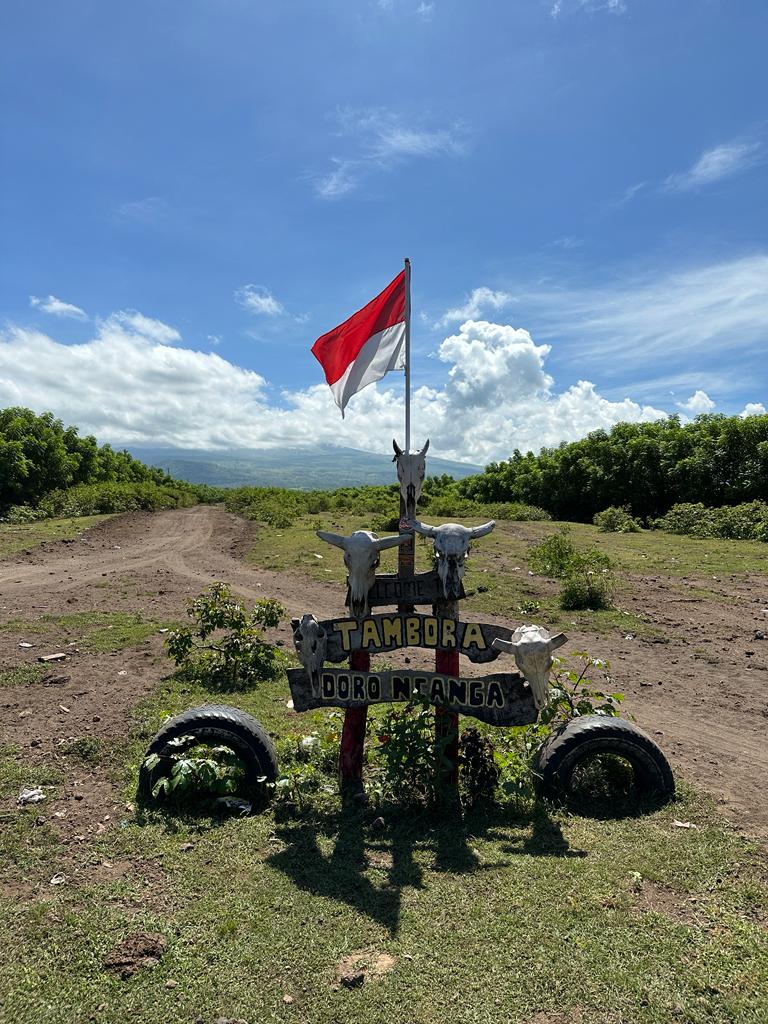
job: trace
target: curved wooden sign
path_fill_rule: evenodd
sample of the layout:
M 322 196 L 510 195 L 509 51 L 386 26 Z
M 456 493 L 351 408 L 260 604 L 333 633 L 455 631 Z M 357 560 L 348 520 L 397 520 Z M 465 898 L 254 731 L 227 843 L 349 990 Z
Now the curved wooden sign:
M 349 669 L 324 669 L 320 674 L 319 686 L 313 687 L 305 669 L 292 669 L 287 672 L 295 710 L 300 711 L 329 707 L 356 708 L 378 703 L 407 702 L 418 696 L 437 706 L 478 719 L 495 726 L 511 726 L 531 724 L 537 720 L 537 711 L 531 689 L 522 677 L 515 673 L 496 674 L 478 678 L 453 677 L 429 671 L 395 670 L 368 672 Z
M 337 663 L 346 659 L 354 649 L 375 653 L 382 653 L 405 647 L 421 647 L 435 650 L 459 652 L 476 664 L 492 661 L 499 657 L 500 651 L 492 646 L 494 639 L 510 640 L 514 631 L 501 625 L 457 621 L 453 619 L 419 614 L 371 615 L 365 619 L 343 618 L 322 621 L 319 625 L 326 634 L 325 662 Z M 298 628 L 299 620 L 293 621 L 294 630 Z

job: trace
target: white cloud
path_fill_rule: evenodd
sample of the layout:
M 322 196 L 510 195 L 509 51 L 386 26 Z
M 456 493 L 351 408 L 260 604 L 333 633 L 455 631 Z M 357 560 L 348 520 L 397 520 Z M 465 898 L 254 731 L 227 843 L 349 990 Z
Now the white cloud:
M 84 310 L 77 306 L 63 301 L 53 295 L 49 295 L 45 298 L 34 296 L 29 296 L 30 304 L 33 308 L 38 308 L 42 311 L 51 315 L 57 316 L 74 318 L 83 320 L 87 319 L 87 315 Z
M 218 347 L 221 343 L 222 339 L 221 336 L 214 334 L 207 334 L 207 341 L 212 345 Z
M 765 415 L 766 413 L 766 407 L 761 403 L 747 403 L 740 414 L 742 418 Z
M 627 8 L 624 0 L 553 0 L 550 15 L 555 19 L 565 12 L 589 12 L 608 11 L 615 14 L 624 14 Z
M 161 218 L 165 210 L 165 202 L 161 197 L 151 196 L 136 200 L 128 201 L 119 205 L 116 210 L 118 217 L 122 220 L 146 226 L 154 223 Z
M 761 142 L 745 140 L 732 140 L 704 152 L 692 166 L 686 171 L 670 175 L 665 182 L 665 188 L 674 191 L 685 191 L 705 186 L 742 172 L 760 160 Z
M 692 415 L 697 415 L 710 412 L 715 408 L 716 404 L 704 390 L 698 389 L 685 401 L 676 403 L 679 408 Z
M 578 343 L 579 359 L 598 359 L 605 372 L 624 375 L 628 370 L 646 371 L 654 363 L 666 374 L 671 374 L 695 357 L 699 361 L 708 357 L 719 362 L 712 374 L 723 371 L 722 352 L 728 352 L 728 367 L 739 369 L 741 359 L 763 360 L 768 331 L 768 254 L 758 254 L 738 259 L 665 274 L 655 278 L 640 278 L 604 288 L 527 290 L 516 287 L 516 295 L 529 320 L 536 324 L 537 337 L 560 341 L 571 339 Z
M 584 243 L 583 239 L 573 236 L 562 236 L 551 241 L 548 245 L 551 248 L 556 248 L 566 250 L 573 250 L 582 247 Z
M 348 108 L 340 108 L 335 115 L 338 127 L 337 134 L 340 139 L 346 139 L 349 151 L 346 156 L 332 156 L 333 169 L 314 178 L 314 186 L 317 196 L 326 199 L 337 199 L 354 191 L 372 174 L 389 170 L 406 161 L 461 155 L 465 149 L 464 133 L 460 126 L 425 126 L 413 121 L 405 122 L 400 115 L 383 108 Z
M 118 330 L 124 330 L 162 345 L 171 345 L 181 341 L 181 334 L 174 328 L 156 319 L 150 318 L 134 310 L 121 311 L 111 315 L 106 324 L 107 329 L 114 328 Z
M 355 396 L 342 422 L 325 382 L 297 391 L 285 391 L 280 405 L 269 398 L 265 379 L 258 373 L 236 366 L 216 354 L 163 344 L 158 340 L 156 322 L 139 314 L 118 314 L 101 323 L 91 341 L 74 345 L 61 344 L 40 332 L 13 327 L 0 337 L 0 405 L 26 405 L 38 411 L 50 409 L 63 420 L 112 443 L 212 448 L 297 446 L 324 442 L 386 452 L 393 436 L 402 438 L 403 409 L 400 379 L 393 374 Z M 527 331 L 484 321 L 467 321 L 441 344 L 437 353 L 447 369 L 445 383 L 439 387 L 417 387 L 413 396 L 413 423 L 416 436 L 430 436 L 435 450 L 448 457 L 479 463 L 506 457 L 517 447 L 525 450 L 575 439 L 596 428 L 608 428 L 620 420 L 652 420 L 664 415 L 664 411 L 631 400 L 611 401 L 600 395 L 591 383 L 583 380 L 559 392 L 545 366 L 551 347 L 535 344 Z M 22 358 L 26 373 L 17 373 Z
M 248 284 L 235 291 L 235 297 L 239 304 L 250 313 L 274 317 L 284 315 L 286 311 L 281 302 L 266 288 L 260 285 Z
M 503 291 L 495 291 L 483 285 L 472 290 L 463 305 L 447 310 L 435 324 L 436 328 L 445 327 L 450 324 L 470 319 L 477 319 L 487 310 L 499 311 L 513 301 L 513 296 Z

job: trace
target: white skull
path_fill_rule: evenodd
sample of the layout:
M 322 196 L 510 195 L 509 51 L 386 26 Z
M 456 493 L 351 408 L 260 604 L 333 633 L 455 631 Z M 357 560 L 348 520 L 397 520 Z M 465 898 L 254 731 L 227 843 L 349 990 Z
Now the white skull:
M 543 627 L 532 625 L 524 625 L 517 628 L 509 641 L 496 638 L 493 642 L 493 647 L 513 654 L 518 668 L 530 685 L 534 698 L 536 709 L 541 710 L 548 701 L 550 671 L 553 663 L 552 652 L 567 642 L 567 637 L 562 632 L 553 636 Z
M 326 542 L 343 549 L 345 565 L 349 575 L 350 597 L 350 612 L 356 618 L 362 618 L 369 613 L 368 596 L 375 582 L 375 571 L 380 562 L 379 554 L 381 550 L 400 545 L 409 541 L 410 537 L 406 534 L 382 538 L 371 532 L 360 530 L 347 537 L 323 531 L 316 531 L 318 537 Z
M 327 634 L 318 622 L 315 616 L 310 614 L 304 614 L 298 626 L 293 635 L 294 644 L 299 658 L 310 680 L 313 692 L 317 695 L 320 691 L 320 678 L 325 660 L 327 645 Z
M 491 521 L 481 526 L 470 528 L 459 524 L 449 523 L 435 527 L 412 520 L 413 528 L 420 534 L 433 539 L 438 573 L 442 586 L 444 597 L 448 600 L 458 599 L 461 594 L 461 583 L 465 570 L 465 560 L 470 550 L 470 542 L 491 532 L 495 526 L 495 521 Z
M 417 452 L 407 452 L 399 448 L 397 442 L 393 439 L 393 446 L 395 453 L 394 461 L 397 465 L 398 478 L 400 483 L 401 496 L 405 504 L 406 512 L 409 517 L 414 515 L 421 493 L 426 470 L 426 456 L 429 446 L 429 439 L 427 439 L 424 448 Z

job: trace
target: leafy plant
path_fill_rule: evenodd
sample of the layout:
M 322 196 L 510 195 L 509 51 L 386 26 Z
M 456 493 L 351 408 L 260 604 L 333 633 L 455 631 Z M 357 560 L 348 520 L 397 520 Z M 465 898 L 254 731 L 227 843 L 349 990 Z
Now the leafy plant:
M 580 566 L 574 568 L 562 583 L 560 595 L 560 607 L 564 610 L 604 610 L 612 607 L 611 599 L 614 582 L 612 574 L 605 567 L 599 571 Z
M 640 532 L 641 528 L 639 521 L 632 516 L 629 506 L 611 506 L 593 516 L 593 522 L 600 532 L 629 533 Z
M 275 679 L 287 662 L 285 656 L 264 637 L 263 629 L 276 627 L 284 613 L 283 607 L 273 599 L 258 600 L 250 613 L 224 583 L 216 583 L 190 603 L 187 614 L 195 621 L 191 627 L 182 627 L 171 632 L 167 641 L 168 653 L 178 667 L 196 676 L 205 675 L 210 683 L 225 688 L 243 688 L 260 680 Z
M 392 706 L 383 718 L 377 734 L 378 744 L 374 754 L 374 771 L 377 777 L 377 790 L 380 796 L 406 804 L 421 803 L 432 805 L 439 799 L 440 769 L 450 766 L 445 751 L 452 738 L 449 734 L 436 739 L 434 709 L 426 700 L 415 694 L 413 701 L 403 707 Z
M 170 771 L 163 774 L 153 785 L 152 796 L 156 799 L 162 796 L 172 796 L 180 800 L 188 801 L 234 795 L 240 790 L 245 778 L 245 773 L 239 757 L 227 746 L 209 747 L 202 744 L 189 745 L 195 742 L 192 736 L 183 736 L 169 742 L 169 747 L 175 748 L 170 755 Z M 145 758 L 144 766 L 149 772 L 158 767 L 163 759 L 154 752 Z

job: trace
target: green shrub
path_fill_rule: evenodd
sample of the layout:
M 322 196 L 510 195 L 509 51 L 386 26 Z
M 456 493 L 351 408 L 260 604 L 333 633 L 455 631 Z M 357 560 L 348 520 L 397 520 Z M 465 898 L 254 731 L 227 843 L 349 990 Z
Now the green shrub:
M 607 569 L 597 570 L 580 568 L 574 570 L 563 580 L 559 599 L 560 607 L 564 610 L 590 610 L 594 611 L 610 609 L 612 605 L 613 576 Z
M 675 505 L 662 517 L 654 521 L 654 527 L 671 533 L 704 538 L 747 539 L 768 541 L 768 503 L 761 501 L 755 501 L 732 506 L 725 506 L 718 508 L 709 508 L 701 503 L 683 503 Z
M 205 676 L 207 684 L 225 688 L 244 688 L 264 679 L 275 679 L 287 662 L 285 656 L 274 646 L 266 641 L 262 629 L 277 627 L 285 609 L 276 601 L 271 599 L 257 601 L 252 611 L 248 612 L 224 583 L 216 583 L 190 603 L 187 614 L 194 620 L 193 626 L 172 630 L 167 640 L 168 653 L 180 669 L 197 677 Z
M 537 574 L 557 578 L 567 576 L 578 553 L 567 528 L 562 528 L 555 533 L 549 535 L 540 542 L 530 548 L 528 558 L 531 570 Z
M 611 506 L 593 516 L 593 524 L 602 532 L 628 533 L 639 532 L 641 528 L 639 521 L 631 515 L 630 506 Z

